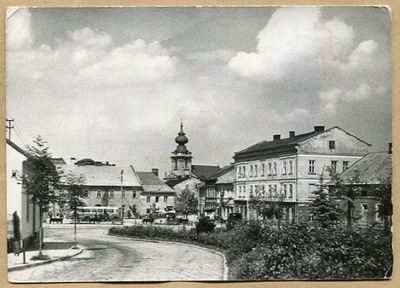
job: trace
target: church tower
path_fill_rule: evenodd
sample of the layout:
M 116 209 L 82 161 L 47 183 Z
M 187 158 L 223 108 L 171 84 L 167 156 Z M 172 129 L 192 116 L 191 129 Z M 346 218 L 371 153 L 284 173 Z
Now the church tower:
M 191 175 L 192 158 L 192 153 L 188 150 L 185 144 L 187 144 L 189 140 L 185 135 L 186 135 L 183 130 L 183 122 L 181 122 L 180 130 L 177 137 L 176 136 L 175 141 L 178 145 L 176 149 L 172 152 L 171 159 L 172 166 L 171 167 L 171 174 L 174 176 L 181 177 L 185 178 Z

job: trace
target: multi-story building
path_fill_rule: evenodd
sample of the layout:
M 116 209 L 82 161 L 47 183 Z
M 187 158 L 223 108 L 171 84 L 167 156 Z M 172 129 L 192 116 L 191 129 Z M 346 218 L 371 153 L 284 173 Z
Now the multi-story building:
M 234 208 L 234 189 L 235 175 L 234 164 L 222 168 L 216 173 L 204 179 L 199 192 L 200 214 L 210 217 L 211 219 L 215 219 L 217 217 L 227 220 L 228 215 L 233 212 Z
M 296 136 L 294 131 L 289 131 L 289 137 L 281 139 L 281 135 L 274 135 L 272 141 L 263 141 L 238 152 L 234 154 L 235 164 L 235 204 L 236 210 L 249 218 L 250 214 L 249 200 L 251 195 L 261 194 L 269 201 L 278 202 L 282 205 L 286 221 L 290 223 L 296 221 L 306 220 L 310 217 L 308 207 L 314 196 L 313 192 L 321 176 L 327 181 L 330 179 L 328 168 L 343 172 L 351 165 L 369 152 L 370 144 L 349 133 L 338 127 L 334 127 L 326 130 L 324 126 L 315 126 L 314 131 Z

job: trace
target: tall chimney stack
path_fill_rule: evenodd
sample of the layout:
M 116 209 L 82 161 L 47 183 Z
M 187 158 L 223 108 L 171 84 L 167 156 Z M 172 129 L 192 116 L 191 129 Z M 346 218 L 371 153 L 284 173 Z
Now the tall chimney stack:
M 325 130 L 325 126 L 314 126 L 314 132 L 323 132 Z
M 289 131 L 289 136 L 290 138 L 294 138 L 295 136 L 295 131 Z

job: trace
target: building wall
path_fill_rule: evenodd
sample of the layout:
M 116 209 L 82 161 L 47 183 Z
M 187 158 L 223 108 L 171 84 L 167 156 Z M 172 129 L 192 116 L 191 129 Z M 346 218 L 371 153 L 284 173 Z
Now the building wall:
M 26 168 L 22 163 L 28 158 L 7 143 L 6 148 L 7 168 L 6 166 L 7 192 L 7 221 L 12 220 L 12 215 L 16 210 L 20 220 L 21 239 L 23 239 L 31 236 L 35 233 L 39 231 L 39 208 L 30 202 L 28 196 L 23 191 L 22 181 L 21 177 Z M 8 225 L 8 235 L 13 235 L 12 226 Z M 13 178 L 13 171 L 17 172 Z
M 153 207 L 158 211 L 164 211 L 164 210 L 167 206 L 171 206 L 175 207 L 175 197 L 174 193 L 157 193 L 153 192 L 149 193 L 147 192 L 142 192 L 139 197 L 138 200 L 138 210 L 139 215 L 145 215 L 149 213 Z

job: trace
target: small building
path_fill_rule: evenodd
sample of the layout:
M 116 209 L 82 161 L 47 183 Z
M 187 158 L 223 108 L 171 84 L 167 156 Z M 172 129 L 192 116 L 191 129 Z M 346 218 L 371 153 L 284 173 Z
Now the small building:
M 328 168 L 341 172 L 346 170 L 353 164 L 369 152 L 370 144 L 336 126 L 328 129 L 323 126 L 315 126 L 313 131 L 307 133 L 296 135 L 294 131 L 290 131 L 287 138 L 281 138 L 281 135 L 274 135 L 271 141 L 263 141 L 235 153 L 234 157 L 235 161 L 235 209 L 249 218 L 250 214 L 249 200 L 251 195 L 259 194 L 264 195 L 267 201 L 278 202 L 284 211 L 283 216 L 290 223 L 298 221 L 308 221 L 311 217 L 308 207 L 314 196 L 315 187 L 321 176 L 328 181 L 329 177 Z
M 389 145 L 389 151 L 381 152 L 373 152 L 366 155 L 355 163 L 345 171 L 339 175 L 340 180 L 342 185 L 353 186 L 355 191 L 354 199 L 350 202 L 352 206 L 352 221 L 357 225 L 370 227 L 377 224 L 382 226 L 383 222 L 383 218 L 378 213 L 382 197 L 381 192 L 377 188 L 384 183 L 387 182 L 391 183 L 392 175 L 392 160 L 391 145 Z M 346 197 L 337 198 L 336 200 L 344 211 L 346 211 L 348 203 Z M 330 194 L 334 194 L 337 188 L 333 182 L 329 182 Z
M 39 228 L 39 207 L 36 205 L 30 202 L 30 197 L 24 193 L 24 189 L 22 183 L 22 178 L 23 174 L 27 173 L 27 167 L 24 162 L 29 158 L 27 152 L 22 149 L 10 140 L 6 139 L 6 177 L 7 181 L 6 185 L 7 189 L 7 239 L 12 238 L 14 233 L 12 220 L 13 218 L 13 213 L 16 212 L 20 220 L 20 229 L 21 239 L 29 239 L 34 240 L 38 236 Z
M 157 174 L 155 174 L 153 168 L 153 172 L 137 172 L 142 188 L 139 198 L 139 202 L 137 206 L 137 211 L 140 215 L 144 215 L 150 213 L 156 213 L 165 211 L 165 208 L 170 207 L 175 207 L 176 203 L 175 195 L 175 191 L 166 184 L 160 179 L 159 179 Z

